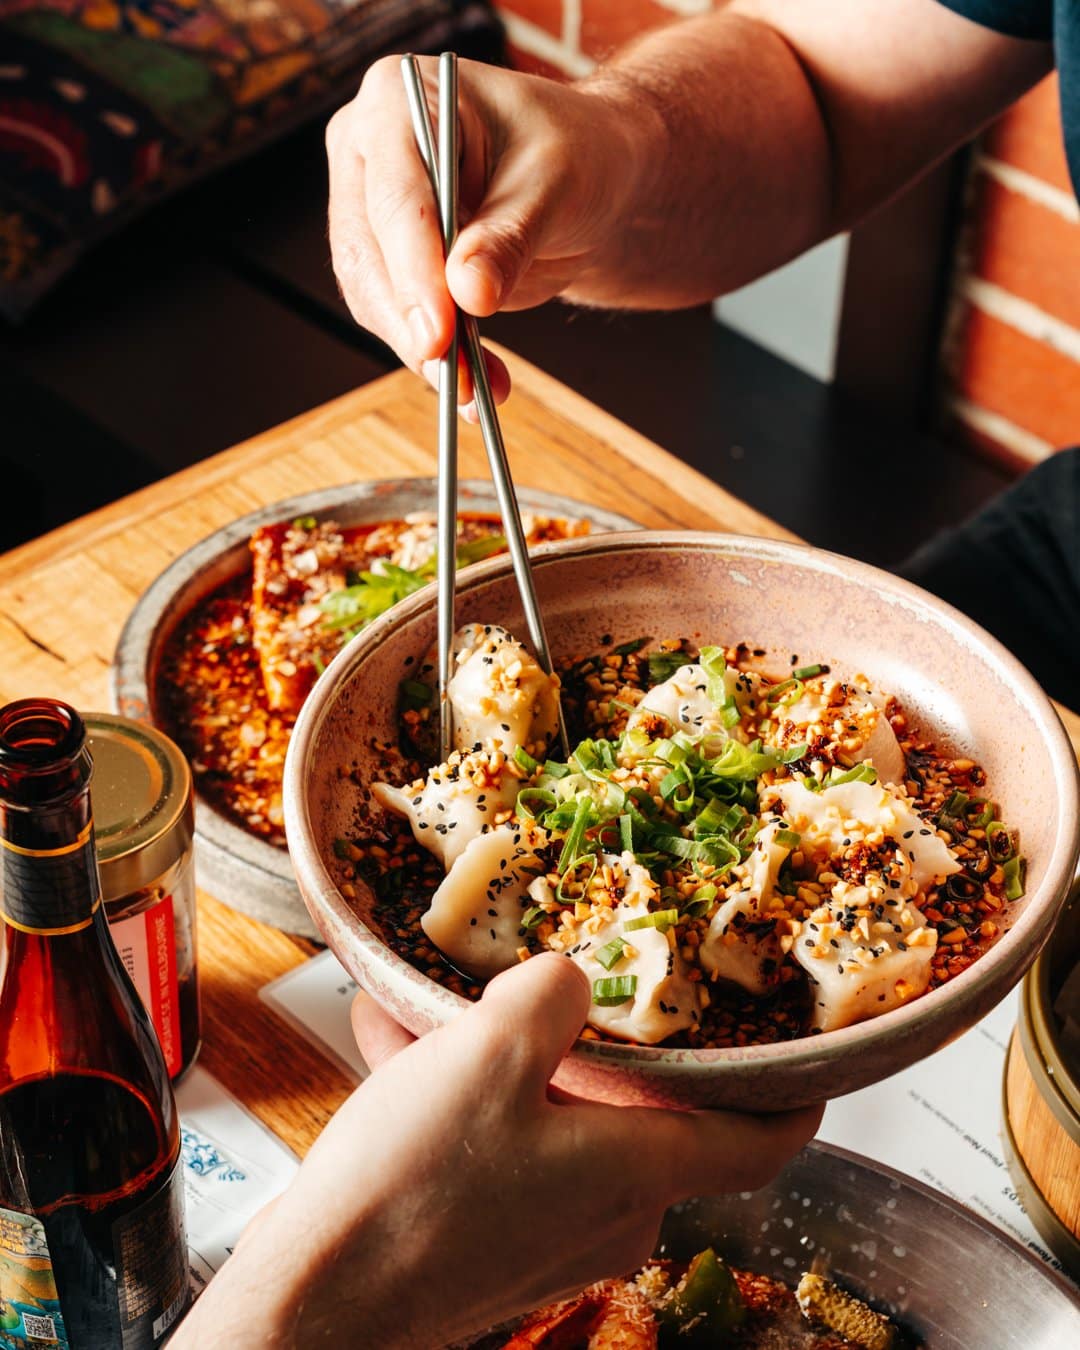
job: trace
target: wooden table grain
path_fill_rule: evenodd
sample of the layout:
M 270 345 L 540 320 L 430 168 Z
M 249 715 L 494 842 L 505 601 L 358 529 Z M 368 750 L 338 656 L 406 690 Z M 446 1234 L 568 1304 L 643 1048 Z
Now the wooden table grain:
M 421 380 L 398 371 L 0 556 L 0 703 L 36 693 L 60 697 L 87 711 L 109 709 L 108 673 L 119 632 L 139 594 L 179 553 L 237 517 L 286 496 L 354 481 L 435 474 L 436 397 Z M 515 481 L 624 513 L 647 526 L 710 529 L 784 538 L 795 536 L 524 360 L 503 351 L 516 387 L 502 418 Z M 348 1079 L 257 997 L 259 988 L 309 957 L 315 945 L 264 926 L 201 891 L 199 897 L 199 960 L 205 1024 L 201 1063 L 288 1144 L 303 1154 L 352 1087 Z M 459 451 L 461 476 L 487 477 L 486 459 L 477 429 L 462 425 Z M 1080 753 L 1080 718 L 1061 710 L 1073 742 Z

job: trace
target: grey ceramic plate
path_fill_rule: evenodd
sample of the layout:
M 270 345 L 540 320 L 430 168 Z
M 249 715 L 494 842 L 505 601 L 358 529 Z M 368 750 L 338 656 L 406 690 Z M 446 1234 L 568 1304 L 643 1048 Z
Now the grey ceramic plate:
M 770 1185 L 754 1193 L 691 1200 L 667 1211 L 656 1255 L 686 1260 L 710 1244 L 732 1264 L 793 1283 L 810 1268 L 843 1285 L 898 1321 L 925 1350 L 1073 1350 L 1080 1342 L 1080 1298 L 1076 1289 L 1003 1232 L 943 1194 L 872 1160 L 817 1142 L 804 1149 Z
M 114 656 L 111 687 L 114 708 L 122 714 L 160 724 L 154 696 L 156 670 L 165 641 L 195 605 L 218 586 L 250 567 L 248 541 L 254 528 L 308 514 L 352 525 L 399 518 L 411 512 L 435 509 L 435 479 L 409 478 L 342 485 L 280 501 L 230 523 L 179 556 L 143 593 L 124 626 Z M 230 906 L 281 929 L 319 939 L 319 935 L 299 894 L 287 852 L 251 834 L 198 795 L 196 799 L 196 862 L 198 883 Z M 542 515 L 589 519 L 594 531 L 637 529 L 639 523 L 564 496 L 525 488 L 517 492 L 522 508 Z M 499 515 L 498 505 L 489 482 L 465 479 L 459 486 L 460 510 Z

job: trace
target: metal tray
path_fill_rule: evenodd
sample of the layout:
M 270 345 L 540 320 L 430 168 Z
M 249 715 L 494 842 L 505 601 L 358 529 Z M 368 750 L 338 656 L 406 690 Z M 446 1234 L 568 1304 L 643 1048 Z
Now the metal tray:
M 250 567 L 249 538 L 254 528 L 300 516 L 327 517 L 346 525 L 373 523 L 436 508 L 436 483 L 434 478 L 406 478 L 341 485 L 276 502 L 228 524 L 180 555 L 142 594 L 122 630 L 113 659 L 111 686 L 113 706 L 119 713 L 163 727 L 154 699 L 156 669 L 164 643 L 194 606 L 216 588 Z M 249 833 L 199 794 L 196 781 L 196 869 L 198 884 L 232 907 L 270 925 L 311 938 L 320 939 L 296 885 L 287 851 Z M 589 520 L 596 531 L 640 529 L 638 522 L 561 495 L 525 488 L 517 492 L 522 508 L 539 514 Z M 490 482 L 464 479 L 458 487 L 461 511 L 500 514 Z

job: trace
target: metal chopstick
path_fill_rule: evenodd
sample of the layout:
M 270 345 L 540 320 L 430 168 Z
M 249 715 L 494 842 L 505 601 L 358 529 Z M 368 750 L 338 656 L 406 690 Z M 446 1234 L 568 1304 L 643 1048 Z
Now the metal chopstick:
M 463 332 L 481 430 L 530 637 L 542 668 L 550 675 L 553 667 L 545 630 L 536 595 L 512 477 L 475 318 L 458 313 L 458 330 Z M 456 233 L 457 164 L 458 151 L 457 56 L 446 51 L 440 56 L 439 85 L 440 143 L 438 153 L 418 63 L 414 55 L 403 56 L 401 66 L 416 141 L 440 209 L 445 250 L 448 255 Z M 443 629 L 447 611 L 443 598 L 441 562 L 439 572 L 440 707 L 444 747 L 450 706 L 444 695 L 444 669 L 449 682 L 450 642 L 443 646 Z M 440 367 L 440 557 L 443 553 L 441 506 L 443 498 L 442 457 L 445 408 L 442 397 L 444 382 Z M 561 705 L 558 699 L 559 733 L 563 754 L 568 757 L 569 745 Z M 453 596 L 449 602 L 450 639 L 453 632 Z M 456 480 L 456 429 L 455 425 L 455 476 Z
M 438 393 L 437 523 L 437 667 L 440 750 L 444 763 L 454 748 L 452 710 L 448 690 L 452 672 L 455 608 L 458 484 L 457 445 L 458 419 L 458 324 L 446 354 L 440 359 Z M 416 58 L 410 54 L 402 58 L 401 66 L 416 139 L 438 204 L 445 251 L 448 255 L 457 231 L 457 117 L 447 117 L 444 102 L 452 95 L 452 107 L 456 112 L 456 66 L 446 66 L 450 78 L 444 79 L 445 53 L 440 62 L 439 92 L 441 153 L 437 156 L 432 127 Z

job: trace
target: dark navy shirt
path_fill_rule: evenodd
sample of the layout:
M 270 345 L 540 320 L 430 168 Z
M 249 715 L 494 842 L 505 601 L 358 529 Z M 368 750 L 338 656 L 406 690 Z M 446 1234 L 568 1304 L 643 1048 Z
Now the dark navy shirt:
M 1061 106 L 1067 157 L 1074 187 L 1080 197 L 1080 0 L 939 0 L 947 7 L 982 25 L 1015 37 L 1052 42 L 1060 78 Z

